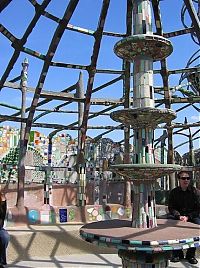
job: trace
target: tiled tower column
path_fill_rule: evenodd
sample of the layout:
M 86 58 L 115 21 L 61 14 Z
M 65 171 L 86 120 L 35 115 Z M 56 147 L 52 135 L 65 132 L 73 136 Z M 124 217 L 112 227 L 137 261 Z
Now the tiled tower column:
M 148 128 L 139 129 L 135 129 L 134 134 L 134 147 L 135 151 L 133 160 L 135 164 L 141 163 L 144 164 L 152 164 L 154 163 L 153 144 L 153 130 L 154 129 L 146 127 Z
M 133 107 L 154 107 L 154 102 L 153 79 L 153 59 L 147 55 L 144 50 L 144 52 L 137 55 L 134 60 L 134 64 L 133 87 Z M 152 25 L 150 0 L 133 0 L 133 35 L 144 34 L 148 34 L 152 35 Z
M 154 100 L 153 77 L 153 58 L 146 55 L 144 50 L 141 56 L 140 51 L 138 51 L 138 55 L 134 58 L 133 83 L 133 107 L 150 107 L 154 108 Z M 152 148 L 153 138 L 153 129 L 149 128 L 142 129 L 140 128 L 134 130 L 134 146 L 135 150 L 134 161 L 135 164 L 142 163 L 154 163 L 153 152 Z M 149 0 L 134 0 L 133 3 L 133 35 L 144 34 L 153 34 L 152 29 L 151 8 Z
M 133 83 L 133 107 L 154 107 L 154 99 L 153 78 L 153 62 L 152 58 L 144 56 L 137 56 L 134 62 Z
M 157 226 L 157 223 L 155 215 L 155 198 L 154 181 L 148 181 L 144 183 L 140 183 L 136 182 L 134 184 L 134 193 L 133 208 L 132 213 L 133 211 L 132 222 L 132 226 L 137 226 L 137 228 L 151 228 Z
M 134 66 L 133 77 L 133 104 L 131 108 L 118 109 L 112 112 L 109 116 L 114 120 L 134 129 L 134 152 L 133 163 L 127 165 L 126 163 L 110 165 L 108 169 L 132 181 L 134 186 L 132 217 L 132 221 L 112 221 L 89 224 L 81 229 L 81 235 L 89 242 L 97 242 L 100 244 L 108 244 L 119 249 L 118 255 L 122 258 L 122 268 L 163 268 L 168 266 L 169 252 L 171 248 L 164 248 L 160 251 L 158 247 L 159 243 L 163 243 L 164 237 L 162 233 L 158 240 L 154 234 L 159 233 L 159 220 L 156 219 L 155 206 L 155 183 L 157 179 L 163 176 L 180 170 L 180 166 L 171 164 L 160 164 L 154 163 L 154 154 L 153 149 L 154 129 L 161 123 L 169 123 L 176 118 L 175 112 L 169 109 L 165 109 L 155 108 L 154 103 L 153 72 L 153 62 L 164 59 L 171 54 L 173 49 L 171 42 L 162 36 L 152 34 L 151 15 L 151 0 L 132 0 L 133 6 L 133 35 L 124 38 L 115 44 L 114 51 L 118 57 L 131 62 Z M 151 236 L 150 240 L 145 238 L 145 234 Z M 137 232 L 141 237 L 136 236 Z M 174 239 L 172 243 L 177 243 Z M 166 237 L 169 235 L 164 232 Z M 131 238 L 133 236 L 134 243 Z
M 44 188 L 44 204 L 46 205 L 50 205 L 50 193 L 52 189 L 51 173 L 52 157 L 52 137 L 49 136 L 48 151 L 48 165 L 45 171 L 45 175 Z
M 134 150 L 133 165 L 126 166 L 120 165 L 120 173 L 124 169 L 123 175 L 127 176 L 133 180 L 134 188 L 136 191 L 132 216 L 132 227 L 141 228 L 153 228 L 157 226 L 155 212 L 155 193 L 154 188 L 155 182 L 158 177 L 158 172 L 161 176 L 168 167 L 159 166 L 157 171 L 154 162 L 153 142 L 154 130 L 160 123 L 169 122 L 176 117 L 175 113 L 171 110 L 167 109 L 159 109 L 155 108 L 154 101 L 153 74 L 153 62 L 159 60 L 166 58 L 173 50 L 170 42 L 162 36 L 154 35 L 152 31 L 151 4 L 151 0 L 133 0 L 133 35 L 125 38 L 116 43 L 114 50 L 117 55 L 121 58 L 132 62 L 134 67 L 133 72 L 133 104 L 132 108 L 122 110 L 118 110 L 111 113 L 111 118 L 132 127 L 134 131 Z M 146 201 L 151 199 L 151 202 Z M 149 219 L 152 219 L 150 223 Z
M 134 60 L 133 81 L 133 107 L 143 108 L 149 107 L 154 108 L 154 100 L 153 77 L 153 58 L 145 55 L 145 51 L 140 56 L 140 50 Z M 155 189 L 154 191 L 155 180 L 150 180 L 145 182 L 141 182 L 133 181 L 134 187 L 134 196 L 132 214 L 132 226 L 139 228 L 152 228 L 157 226 L 155 213 Z M 143 128 L 134 129 L 134 149 L 135 147 L 134 160 L 135 164 L 154 164 L 153 145 L 153 128 L 147 127 Z M 151 12 L 150 1 L 137 0 L 133 2 L 133 26 L 134 24 L 133 33 L 134 35 L 143 34 L 152 34 Z
M 80 166 L 78 169 L 78 184 L 79 182 L 78 193 L 77 198 L 78 206 L 82 207 L 86 206 L 86 195 L 85 191 L 86 183 L 86 167 Z

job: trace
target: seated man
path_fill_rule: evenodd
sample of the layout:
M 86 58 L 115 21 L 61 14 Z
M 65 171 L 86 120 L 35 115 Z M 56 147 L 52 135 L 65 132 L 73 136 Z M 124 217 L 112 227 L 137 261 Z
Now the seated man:
M 200 191 L 190 184 L 191 180 L 189 173 L 186 171 L 181 171 L 178 175 L 179 182 L 179 186 L 175 188 L 170 192 L 168 204 L 169 213 L 173 219 L 182 221 L 187 222 L 191 222 L 200 225 Z M 195 254 L 196 248 L 189 248 L 188 250 L 187 248 L 186 259 L 192 264 L 197 264 L 198 262 L 196 258 L 195 259 Z M 173 256 L 171 260 L 173 262 L 177 262 L 184 258 L 184 255 L 182 250 L 177 250 L 173 252 Z

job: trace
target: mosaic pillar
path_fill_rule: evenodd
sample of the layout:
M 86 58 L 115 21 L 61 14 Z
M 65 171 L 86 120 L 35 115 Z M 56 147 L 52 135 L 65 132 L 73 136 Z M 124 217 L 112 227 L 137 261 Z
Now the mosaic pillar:
M 165 140 L 166 130 L 164 130 L 163 133 L 163 139 L 162 137 L 160 145 L 161 151 L 160 155 L 161 154 L 160 160 L 163 165 L 165 162 L 165 144 L 166 146 Z M 161 189 L 168 189 L 166 181 L 166 177 L 165 179 L 164 175 L 161 179 L 160 185 Z
M 167 159 L 167 163 L 174 163 L 174 154 L 173 137 L 173 130 L 174 129 L 170 128 L 168 130 L 168 150 Z M 171 190 L 176 187 L 176 183 L 174 182 L 176 182 L 174 174 L 170 174 L 169 179 L 169 189 Z
M 139 54 L 135 57 L 134 62 L 133 85 L 133 107 L 154 107 L 154 99 L 153 76 L 153 58 L 148 56 L 144 51 L 141 54 L 138 50 Z M 136 35 L 143 34 L 148 34 L 153 35 L 152 28 L 151 11 L 150 0 L 133 0 L 133 34 Z
M 84 92 L 82 72 L 80 72 L 79 77 L 79 79 L 77 85 L 76 94 L 78 98 L 84 98 Z M 83 119 L 84 107 L 84 103 L 78 102 L 78 126 L 81 127 Z M 81 132 L 79 129 L 78 134 L 78 144 L 80 148 L 81 144 L 80 146 L 81 143 Z
M 84 207 L 86 204 L 86 195 L 85 191 L 86 185 L 86 168 L 82 166 L 81 165 L 78 169 L 78 197 L 77 195 L 78 202 L 78 206 Z
M 156 226 L 157 226 L 156 216 L 155 207 L 155 182 L 153 181 L 149 181 L 145 183 L 134 183 L 134 195 L 133 202 L 132 221 L 132 225 L 133 227 L 137 226 L 137 228 L 152 228 Z
M 134 61 L 133 80 L 133 107 L 143 108 L 150 107 L 154 108 L 154 99 L 153 76 L 153 58 L 139 52 Z M 134 188 L 134 206 L 132 212 L 132 226 L 140 228 L 151 228 L 156 227 L 155 206 L 155 200 L 154 181 L 147 183 L 142 183 L 138 186 L 137 183 L 133 182 Z M 149 127 L 146 128 L 142 128 L 134 129 L 134 146 L 135 150 L 134 159 L 134 163 L 139 164 L 154 164 L 153 143 L 153 129 Z M 133 33 L 134 35 L 143 34 L 152 34 L 151 12 L 150 1 L 137 0 L 133 2 L 133 26 L 134 24 Z
M 26 151 L 26 147 L 24 146 L 25 130 L 26 124 L 23 122 L 21 122 L 20 131 L 19 150 L 18 172 L 18 186 L 17 191 L 18 189 L 17 206 L 19 208 L 24 208 L 24 191 L 25 171 L 25 163 Z M 21 108 L 21 117 L 23 120 L 26 116 L 26 92 L 27 88 L 28 68 L 29 64 L 27 59 L 26 57 L 22 65 L 21 79 L 20 83 L 22 95 Z
M 191 132 L 191 128 L 190 127 L 188 128 L 189 134 L 188 136 L 189 140 L 189 164 L 190 166 L 194 166 L 196 165 L 195 160 L 194 150 L 193 141 L 193 136 Z
M 22 64 L 23 69 L 22 67 L 21 79 L 20 83 L 22 95 L 21 110 L 21 118 L 23 118 L 24 119 L 26 115 L 26 92 L 27 88 L 28 74 L 28 67 L 29 65 L 28 60 L 26 57 L 24 61 Z M 25 129 L 25 125 L 27 125 L 23 122 L 21 122 L 20 135 L 20 143 L 23 144 L 24 135 Z M 22 143 L 21 141 L 22 139 Z M 20 148 L 21 150 L 21 147 Z
M 48 153 L 48 165 L 45 171 L 45 175 L 44 188 L 44 204 L 50 205 L 48 204 L 50 204 L 50 193 L 52 189 L 51 172 L 52 155 L 52 138 L 50 137 L 49 136 Z
M 137 169 L 143 168 L 144 170 L 146 164 L 147 172 L 136 172 L 137 175 L 132 174 L 135 194 L 134 207 L 132 213 L 132 227 L 139 228 L 153 228 L 157 226 L 155 212 L 155 187 L 156 173 L 155 168 L 151 167 L 155 164 L 153 147 L 154 139 L 154 130 L 159 123 L 170 121 L 169 118 L 175 118 L 171 110 L 162 111 L 156 108 L 155 107 L 154 98 L 153 75 L 153 62 L 167 57 L 172 51 L 171 43 L 166 39 L 161 36 L 153 35 L 152 29 L 151 6 L 151 0 L 133 0 L 133 35 L 123 39 L 116 44 L 114 50 L 116 55 L 133 63 L 134 68 L 133 73 L 133 104 L 132 108 L 111 113 L 111 118 L 116 121 L 120 121 L 126 125 L 131 125 L 134 131 L 134 151 L 133 164 L 138 165 Z M 131 172 L 127 170 L 128 177 L 130 176 Z M 141 184 L 139 188 L 138 184 Z M 122 166 L 121 164 L 120 171 Z
M 99 193 L 101 189 L 102 192 L 102 207 L 103 205 L 104 209 L 107 204 L 107 181 L 109 180 L 108 177 L 108 161 L 107 159 L 103 159 L 102 172 L 103 179 L 102 182 L 102 186 L 100 190 L 99 188 Z
M 168 267 L 169 251 L 174 249 L 170 247 L 158 248 L 159 243 L 163 244 L 166 239 L 165 232 L 159 236 L 158 242 L 152 232 L 157 232 L 156 228 L 157 224 L 155 204 L 155 184 L 156 180 L 164 175 L 179 171 L 181 167 L 178 165 L 170 164 L 154 163 L 154 152 L 153 148 L 154 138 L 154 131 L 160 123 L 169 124 L 176 116 L 175 112 L 166 108 L 165 109 L 155 108 L 154 101 L 153 76 L 153 62 L 163 60 L 172 53 L 173 49 L 171 42 L 162 36 L 153 35 L 151 20 L 151 0 L 132 0 L 133 8 L 133 35 L 124 38 L 116 43 L 114 47 L 114 51 L 117 56 L 132 63 L 134 67 L 133 78 L 133 106 L 129 108 L 119 109 L 111 112 L 110 117 L 114 120 L 134 129 L 134 152 L 133 163 L 119 163 L 110 165 L 109 169 L 121 176 L 128 179 L 133 182 L 134 189 L 132 217 L 132 221 L 127 221 L 115 220 L 104 223 L 99 222 L 90 224 L 82 228 L 81 235 L 89 242 L 93 242 L 114 247 L 118 249 L 118 254 L 122 261 L 122 268 L 163 268 Z M 150 232 L 151 239 L 147 239 L 144 234 L 149 235 Z
M 45 174 L 44 189 L 44 204 L 50 205 L 49 204 L 49 187 L 48 182 L 47 184 L 49 174 L 48 173 L 47 169 L 45 170 Z
M 164 110 L 155 108 L 153 80 L 153 62 L 167 57 L 172 51 L 172 45 L 168 40 L 161 36 L 153 35 L 152 29 L 151 4 L 151 0 L 133 0 L 133 35 L 123 39 L 115 44 L 114 50 L 117 55 L 124 60 L 125 59 L 133 63 L 133 103 L 132 108 L 111 112 L 111 119 L 121 122 L 128 126 L 132 126 L 134 133 L 134 147 L 133 166 L 126 166 L 127 171 L 125 173 L 129 178 L 131 173 L 135 194 L 134 207 L 132 213 L 132 227 L 139 228 L 153 228 L 157 226 L 155 212 L 155 185 L 156 175 L 153 144 L 154 142 L 154 130 L 159 123 L 170 121 L 175 117 L 175 113 L 168 109 Z M 135 176 L 127 168 L 134 168 L 137 164 Z M 123 168 L 123 165 L 120 165 L 120 172 Z M 140 174 L 140 168 L 144 170 Z M 161 169 L 161 174 L 164 173 Z M 144 171 L 146 167 L 147 172 Z
M 149 128 L 144 128 L 146 129 L 135 129 L 134 132 L 134 145 L 135 151 L 134 155 L 133 160 L 135 164 L 141 163 L 146 164 L 153 164 L 154 162 L 153 142 L 153 129 Z

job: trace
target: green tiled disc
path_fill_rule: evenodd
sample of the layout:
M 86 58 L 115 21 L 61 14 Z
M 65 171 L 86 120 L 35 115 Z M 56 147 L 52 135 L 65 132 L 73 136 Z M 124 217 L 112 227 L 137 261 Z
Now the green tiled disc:
M 116 165 L 112 165 L 109 167 L 109 171 L 110 170 L 124 177 L 124 178 L 128 178 L 135 181 L 148 180 L 154 180 L 161 177 L 162 176 L 178 171 L 181 169 L 181 165 L 169 164 L 120 164 Z
M 169 109 L 162 109 L 147 107 L 143 107 L 145 108 L 129 108 L 121 110 L 118 110 L 111 113 L 110 116 L 114 121 L 120 122 L 128 126 L 132 126 L 134 128 L 145 128 L 147 127 L 156 128 L 158 124 L 163 123 L 169 123 L 176 118 L 176 114 L 173 110 Z
M 161 60 L 166 58 L 167 57 L 172 53 L 173 49 L 171 42 L 167 39 L 161 36 L 155 35 L 139 34 L 137 35 L 130 36 L 128 37 L 123 39 L 116 43 L 114 47 L 114 51 L 117 56 L 121 58 L 133 62 L 136 56 L 144 56 L 152 58 L 155 61 Z

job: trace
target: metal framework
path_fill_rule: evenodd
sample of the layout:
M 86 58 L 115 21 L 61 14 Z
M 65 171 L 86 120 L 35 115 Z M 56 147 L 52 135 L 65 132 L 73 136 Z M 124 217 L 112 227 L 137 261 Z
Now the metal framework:
M 97 15 L 95 29 L 87 29 L 79 25 L 72 25 L 71 21 L 78 16 L 82 2 L 77 0 L 70 0 L 66 6 L 62 16 L 58 17 L 51 10 L 49 6 L 57 1 L 49 0 L 40 1 L 27 0 L 27 3 L 34 13 L 21 37 L 16 35 L 6 24 L 0 21 L 0 30 L 1 38 L 4 38 L 11 51 L 10 56 L 2 73 L 0 83 L 1 94 L 5 90 L 9 88 L 19 92 L 22 96 L 21 106 L 14 106 L 8 102 L 1 102 L 0 106 L 6 108 L 8 112 L 0 114 L 0 122 L 11 121 L 21 123 L 22 132 L 21 137 L 21 166 L 23 166 L 30 130 L 36 127 L 53 129 L 49 134 L 50 139 L 59 131 L 68 130 L 75 130 L 79 139 L 79 152 L 84 154 L 84 146 L 88 130 L 101 130 L 96 137 L 107 135 L 116 130 L 124 130 L 125 156 L 127 162 L 129 161 L 128 156 L 129 139 L 133 133 L 122 124 L 118 125 L 109 123 L 95 126 L 90 123 L 95 118 L 102 116 L 107 119 L 109 114 L 120 106 L 129 108 L 132 102 L 131 90 L 132 72 L 132 66 L 131 62 L 117 60 L 117 65 L 122 67 L 117 69 L 109 68 L 102 69 L 104 53 L 100 50 L 105 48 L 104 40 L 109 38 L 115 42 L 119 39 L 132 35 L 132 0 L 124 1 L 124 11 L 123 18 L 125 22 L 124 32 L 106 31 L 106 24 L 111 13 L 116 11 L 115 1 L 109 0 L 103 0 L 98 12 L 95 9 Z M 168 145 L 168 162 L 173 164 L 173 134 L 180 134 L 187 129 L 200 126 L 200 121 L 190 122 L 186 113 L 188 107 L 192 107 L 199 114 L 200 92 L 199 83 L 194 85 L 190 76 L 195 74 L 199 80 L 200 64 L 188 64 L 178 69 L 169 69 L 167 59 L 162 59 L 160 63 L 161 68 L 154 69 L 154 75 L 161 75 L 162 84 L 155 86 L 156 102 L 157 107 L 163 106 L 169 108 L 176 104 L 176 112 L 185 114 L 188 120 L 184 122 L 175 122 L 170 125 L 164 125 L 159 127 L 167 129 Z M 163 2 L 158 0 L 151 0 L 155 23 L 155 33 L 164 37 L 174 39 L 191 35 L 191 42 L 196 43 L 197 50 L 200 43 L 200 5 L 198 0 L 186 0 L 182 1 L 183 8 L 179 18 L 183 23 L 183 28 L 174 30 L 170 32 L 164 32 L 164 27 L 161 17 Z M 73 61 L 63 62 L 55 60 L 63 40 L 69 40 L 72 33 L 76 33 L 81 38 L 89 38 L 92 44 L 90 52 L 87 56 L 89 64 L 78 64 Z M 54 29 L 48 46 L 46 52 L 33 50 L 28 43 L 30 39 L 41 20 L 45 20 L 54 25 Z M 71 84 L 66 83 L 65 89 L 60 89 L 59 81 L 56 89 L 47 90 L 46 85 L 50 76 L 56 77 L 58 71 L 65 70 L 66 80 L 74 73 L 80 72 L 78 80 Z M 60 114 L 64 117 L 73 113 L 77 115 L 77 119 L 68 124 L 60 124 L 52 121 L 50 116 L 48 121 L 41 122 L 42 117 L 54 114 Z M 35 85 L 28 86 L 27 78 L 28 68 L 33 64 L 41 64 L 41 70 L 35 79 Z M 0 13 L 9 12 L 16 5 L 18 1 L 3 0 L 0 4 Z M 182 76 L 179 84 L 172 86 L 170 82 L 171 76 Z M 25 107 L 25 101 L 28 92 L 32 97 L 31 106 Z M 26 70 L 20 70 L 19 63 L 22 57 L 29 58 L 22 63 L 23 69 L 26 64 Z M 105 88 L 107 92 L 111 87 L 113 91 L 112 98 L 106 97 Z M 61 108 L 75 103 L 77 108 L 65 110 Z M 195 140 L 199 139 L 199 129 L 190 137 Z M 186 12 L 190 17 L 189 27 L 184 20 Z M 45 106 L 58 100 L 60 103 L 50 108 Z M 199 62 L 199 51 L 195 58 Z M 13 24 L 18 28 L 17 22 L 13 20 Z M 86 78 L 85 88 L 82 81 Z M 186 78 L 186 90 L 183 82 Z M 66 51 L 71 49 L 66 46 Z M 123 23 L 122 18 L 119 23 Z M 95 82 L 100 80 L 104 82 Z

